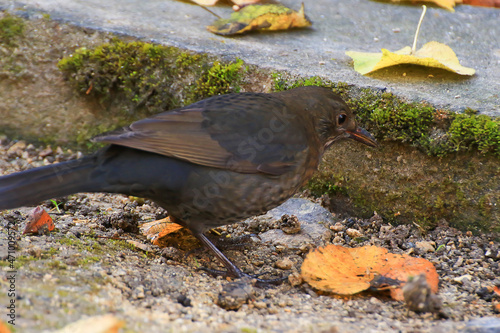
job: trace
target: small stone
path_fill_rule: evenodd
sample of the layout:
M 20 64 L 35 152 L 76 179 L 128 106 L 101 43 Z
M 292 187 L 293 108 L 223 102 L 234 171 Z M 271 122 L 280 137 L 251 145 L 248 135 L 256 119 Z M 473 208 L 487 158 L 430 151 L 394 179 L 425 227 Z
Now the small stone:
M 457 260 L 453 266 L 455 268 L 460 267 L 463 263 L 464 260 L 462 256 L 460 256 Z
M 422 252 L 434 252 L 435 250 L 435 242 L 431 241 L 421 241 L 415 243 L 417 249 L 421 251 Z
M 363 235 L 359 230 L 351 228 L 348 228 L 346 231 L 346 233 L 349 237 L 354 238 L 358 238 L 363 236 Z
M 435 313 L 440 312 L 442 305 L 440 298 L 436 295 L 432 293 L 431 289 L 426 279 L 425 274 L 422 274 L 418 276 L 411 279 L 404 285 L 403 290 L 404 299 L 408 308 L 413 311 L 418 313 L 423 312 L 430 312 Z
M 254 291 L 251 285 L 245 281 L 238 281 L 234 282 L 231 282 L 224 285 L 222 291 L 218 294 L 217 304 L 222 308 L 228 310 L 238 310 L 244 304 L 254 297 Z
M 331 230 L 335 232 L 339 232 L 343 230 L 344 229 L 344 225 L 342 223 L 338 222 L 335 225 L 331 226 L 330 227 Z
M 467 282 L 472 280 L 472 276 L 468 274 L 458 277 L 454 278 L 453 277 L 453 281 L 461 285 L 462 285 Z
M 39 156 L 44 158 L 45 157 L 46 157 L 53 154 L 53 151 L 51 147 L 50 146 L 46 146 L 48 147 L 41 151 L 40 150 Z
M 141 299 L 145 298 L 144 286 L 140 285 L 141 286 L 136 287 L 133 292 L 133 296 L 131 296 L 135 299 Z
M 284 258 L 279 260 L 278 259 L 275 263 L 275 266 L 280 269 L 284 270 L 288 270 L 292 268 L 293 266 L 293 261 L 288 258 Z
M 19 141 L 14 144 L 7 150 L 7 154 L 8 156 L 17 155 L 19 156 L 22 155 L 22 151 L 27 147 L 27 145 L 25 141 Z
M 302 284 L 303 280 L 301 275 L 298 272 L 294 272 L 288 276 L 288 280 L 291 286 L 295 286 L 294 287 L 299 285 Z
M 267 308 L 267 304 L 265 302 L 261 301 L 257 301 L 253 303 L 254 306 L 259 309 L 263 309 Z

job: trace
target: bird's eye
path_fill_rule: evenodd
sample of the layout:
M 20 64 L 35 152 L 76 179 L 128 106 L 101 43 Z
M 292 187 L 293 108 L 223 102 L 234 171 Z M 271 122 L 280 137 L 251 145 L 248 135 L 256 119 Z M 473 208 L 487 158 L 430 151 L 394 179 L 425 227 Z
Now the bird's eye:
M 339 115 L 338 118 L 338 124 L 341 125 L 347 120 L 347 115 L 343 113 Z

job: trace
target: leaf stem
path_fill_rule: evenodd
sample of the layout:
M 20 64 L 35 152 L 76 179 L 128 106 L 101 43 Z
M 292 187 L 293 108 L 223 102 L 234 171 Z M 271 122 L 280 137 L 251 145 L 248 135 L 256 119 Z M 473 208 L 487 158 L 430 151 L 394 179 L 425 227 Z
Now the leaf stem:
M 423 11 L 420 18 L 415 35 L 413 44 L 411 52 L 411 54 L 414 54 L 416 51 L 416 46 L 418 37 L 421 24 L 426 13 L 427 8 L 424 4 L 423 7 Z
M 221 19 L 221 16 L 218 15 L 204 6 L 199 5 L 201 6 L 200 7 L 204 9 L 210 13 L 215 16 L 219 19 Z

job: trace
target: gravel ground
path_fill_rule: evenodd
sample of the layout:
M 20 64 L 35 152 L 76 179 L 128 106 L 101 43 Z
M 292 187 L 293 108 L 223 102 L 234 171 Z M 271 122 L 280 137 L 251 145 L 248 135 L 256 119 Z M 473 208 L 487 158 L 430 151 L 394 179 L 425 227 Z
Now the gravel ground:
M 437 228 L 427 232 L 420 229 L 417 224 L 394 226 L 387 224 L 376 214 L 369 220 L 331 214 L 319 205 L 326 199 L 310 203 L 297 199 L 270 214 L 250 219 L 246 222 L 217 229 L 221 239 L 235 239 L 246 235 L 239 246 L 224 245 L 225 251 L 243 271 L 274 277 L 291 274 L 291 279 L 278 286 L 255 287 L 250 281 L 230 281 L 209 276 L 197 267 L 221 268 L 215 258 L 190 240 L 178 241 L 185 236 L 176 236 L 164 249 L 154 245 L 139 231 L 139 224 L 166 217 L 166 213 L 151 202 L 119 195 L 97 194 L 78 194 L 57 200 L 58 210 L 50 200 L 42 205 L 52 215 L 57 231 L 41 235 L 22 235 L 30 207 L 0 212 L 0 253 L 4 272 L 1 282 L 2 289 L 8 290 L 7 223 L 14 223 L 16 232 L 16 328 L 18 332 L 50 332 L 87 316 L 112 314 L 125 323 L 124 332 L 457 332 L 498 332 L 500 318 L 495 309 L 500 300 L 490 289 L 495 285 L 500 285 L 500 249 L 497 235 L 474 235 L 451 228 L 444 219 Z M 430 260 L 436 267 L 440 277 L 439 296 L 443 304 L 441 314 L 416 313 L 407 309 L 404 304 L 376 294 L 364 294 L 348 297 L 321 294 L 299 280 L 297 273 L 305 255 L 311 248 L 330 243 L 347 246 L 378 245 L 396 253 L 407 253 Z M 5 174 L 76 157 L 82 154 L 60 148 L 40 147 L 12 141 L 4 137 L 0 141 L 0 173 Z M 297 215 L 303 232 L 283 238 L 278 219 L 284 213 Z M 308 216 L 323 216 L 323 224 L 307 221 Z M 0 294 L 0 304 L 7 305 L 10 299 L 3 290 Z M 137 241 L 140 247 L 133 246 L 127 240 Z M 314 212 L 303 214 L 298 209 Z

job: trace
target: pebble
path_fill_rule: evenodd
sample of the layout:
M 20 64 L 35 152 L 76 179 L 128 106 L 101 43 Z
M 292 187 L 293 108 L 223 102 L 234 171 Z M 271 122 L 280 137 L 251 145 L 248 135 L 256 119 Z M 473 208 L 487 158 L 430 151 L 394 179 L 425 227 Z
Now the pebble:
M 415 243 L 417 249 L 425 253 L 434 252 L 436 243 L 432 241 L 421 241 Z
M 346 231 L 347 235 L 352 238 L 358 238 L 363 236 L 363 235 L 359 230 L 351 228 L 348 228 Z
M 221 292 L 219 294 L 217 300 L 217 305 L 224 309 L 229 310 L 237 310 L 241 308 L 245 304 L 254 297 L 254 288 L 244 279 L 240 281 L 230 282 L 224 285 Z
M 451 280 L 461 285 L 463 285 L 464 284 L 466 280 L 468 280 L 467 282 L 471 281 L 472 280 L 472 276 L 468 274 L 465 275 L 463 275 L 452 279 L 454 280 Z
M 280 269 L 284 270 L 288 270 L 292 268 L 293 266 L 293 261 L 288 258 L 284 258 L 279 260 L 278 259 L 275 263 L 275 266 Z
M 344 225 L 342 223 L 338 222 L 335 225 L 331 226 L 330 225 L 330 230 L 331 230 L 335 232 L 339 232 L 343 230 L 344 230 Z

